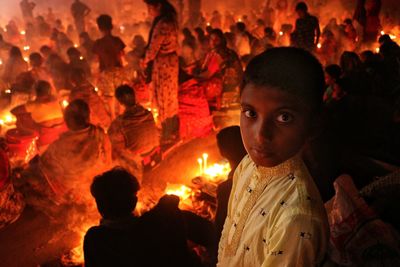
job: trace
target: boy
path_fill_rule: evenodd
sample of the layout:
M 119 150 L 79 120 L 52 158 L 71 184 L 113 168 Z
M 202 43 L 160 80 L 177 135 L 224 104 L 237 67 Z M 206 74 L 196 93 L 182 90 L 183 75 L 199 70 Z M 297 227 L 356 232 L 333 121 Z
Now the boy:
M 138 240 L 138 219 L 132 215 L 137 203 L 137 193 L 139 190 L 139 184 L 136 178 L 122 168 L 115 168 L 95 177 L 90 189 L 91 193 L 96 201 L 97 207 L 102 217 L 100 225 L 91 227 L 86 234 L 84 240 L 84 248 L 85 266 L 133 266 L 136 260 L 137 266 L 142 266 L 137 262 L 140 255 L 140 243 Z
M 241 95 L 241 131 L 244 145 L 248 153 L 237 168 L 234 175 L 232 191 L 230 196 L 227 215 L 219 247 L 219 259 L 218 266 L 262 266 L 266 267 L 283 266 L 315 266 L 321 263 L 325 255 L 329 232 L 327 218 L 320 195 L 300 156 L 303 147 L 310 136 L 313 124 L 322 105 L 322 96 L 324 85 L 324 73 L 321 65 L 309 52 L 295 48 L 284 47 L 271 49 L 254 58 L 249 64 L 245 72 Z

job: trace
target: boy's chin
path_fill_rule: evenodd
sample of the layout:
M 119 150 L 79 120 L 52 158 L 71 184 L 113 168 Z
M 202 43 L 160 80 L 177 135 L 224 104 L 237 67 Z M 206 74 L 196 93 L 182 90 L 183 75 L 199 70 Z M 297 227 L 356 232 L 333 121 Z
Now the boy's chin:
M 274 167 L 282 163 L 283 161 L 278 157 L 276 155 L 266 156 L 256 155 L 251 153 L 249 154 L 254 163 L 258 166 L 269 168 Z

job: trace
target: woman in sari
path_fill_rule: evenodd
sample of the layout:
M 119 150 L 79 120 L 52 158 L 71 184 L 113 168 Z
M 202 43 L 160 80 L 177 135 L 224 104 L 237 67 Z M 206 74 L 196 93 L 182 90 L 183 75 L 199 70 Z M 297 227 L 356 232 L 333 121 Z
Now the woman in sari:
M 163 143 L 170 143 L 178 140 L 178 129 L 179 125 L 177 116 L 178 112 L 178 84 L 179 62 L 177 53 L 178 45 L 178 31 L 177 14 L 173 6 L 166 0 L 144 0 L 147 5 L 149 14 L 154 18 L 152 27 L 150 31 L 149 40 L 145 56 L 144 63 L 151 72 L 151 79 L 153 86 L 153 101 L 159 112 L 159 116 L 162 126 L 162 134 L 161 139 Z

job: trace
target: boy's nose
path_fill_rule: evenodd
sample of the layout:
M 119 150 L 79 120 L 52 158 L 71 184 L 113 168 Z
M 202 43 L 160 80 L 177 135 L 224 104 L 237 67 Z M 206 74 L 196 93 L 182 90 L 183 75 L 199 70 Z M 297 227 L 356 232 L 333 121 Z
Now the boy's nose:
M 269 120 L 263 120 L 265 121 L 260 121 L 256 128 L 256 139 L 260 145 L 266 142 L 270 142 L 273 140 L 274 134 L 274 123 Z

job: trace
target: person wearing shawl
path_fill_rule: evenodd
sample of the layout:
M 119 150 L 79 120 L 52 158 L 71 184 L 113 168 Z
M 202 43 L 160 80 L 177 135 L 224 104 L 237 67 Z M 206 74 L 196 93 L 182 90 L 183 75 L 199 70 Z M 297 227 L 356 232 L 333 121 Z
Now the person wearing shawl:
M 124 113 L 120 115 L 112 122 L 108 132 L 111 141 L 113 158 L 120 165 L 127 169 L 141 181 L 142 173 L 142 156 L 150 153 L 157 147 L 159 146 L 159 133 L 152 113 L 136 103 L 134 90 L 127 85 L 122 85 L 116 89 L 115 94 L 118 101 L 125 109 Z
M 52 143 L 39 159 L 39 168 L 55 197 L 55 201 L 61 203 L 72 200 L 75 203 L 81 203 L 90 194 L 82 194 L 83 190 L 88 192 L 92 177 L 106 170 L 111 165 L 111 146 L 108 138 L 103 129 L 90 123 L 90 111 L 87 103 L 80 99 L 77 99 L 70 103 L 65 110 L 64 118 L 68 128 L 68 131 L 62 134 L 59 139 Z

